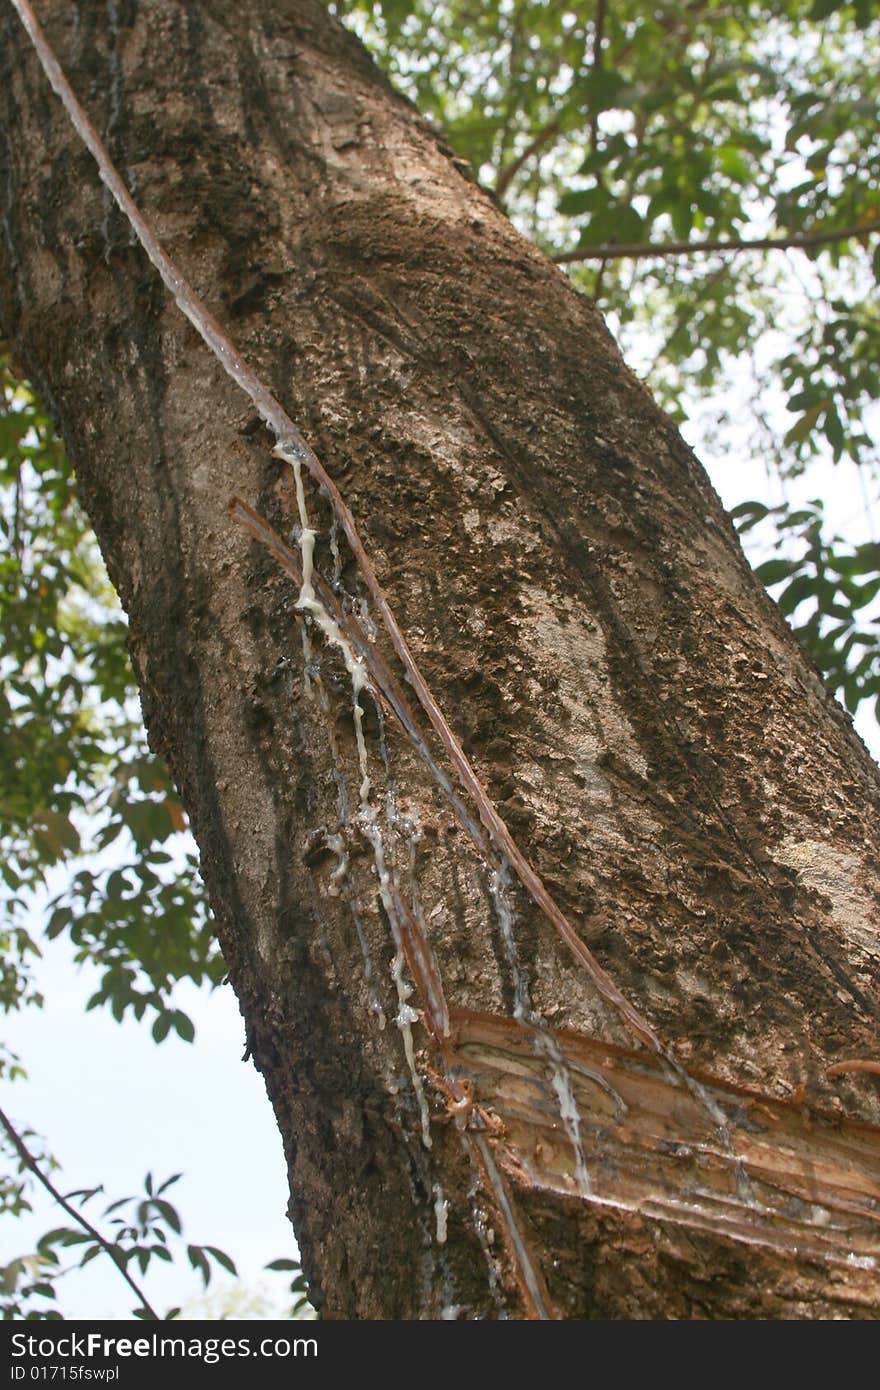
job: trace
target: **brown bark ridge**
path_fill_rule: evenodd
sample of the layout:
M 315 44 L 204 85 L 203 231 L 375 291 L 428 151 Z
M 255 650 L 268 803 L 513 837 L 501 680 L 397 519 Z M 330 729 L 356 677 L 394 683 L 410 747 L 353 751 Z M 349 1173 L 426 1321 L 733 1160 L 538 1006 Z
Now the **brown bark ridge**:
M 302 510 L 269 431 L 166 294 L 49 87 L 9 0 L 2 0 L 0 329 L 54 408 L 112 576 L 130 617 L 131 647 L 152 744 L 168 759 L 192 819 L 221 942 L 288 1155 L 292 1216 L 315 1299 L 331 1318 L 876 1317 L 880 1308 L 880 1098 L 877 1081 L 878 771 L 743 560 L 733 531 L 695 458 L 622 361 L 593 307 L 509 223 L 316 0 L 121 0 L 105 5 L 42 0 L 38 14 L 72 83 L 161 242 L 310 442 L 345 499 L 400 625 L 469 762 L 573 937 L 542 911 L 424 716 L 326 496 L 302 475 L 316 571 L 312 612 L 302 600 Z M 584 966 L 593 956 L 648 1026 L 641 1038 Z

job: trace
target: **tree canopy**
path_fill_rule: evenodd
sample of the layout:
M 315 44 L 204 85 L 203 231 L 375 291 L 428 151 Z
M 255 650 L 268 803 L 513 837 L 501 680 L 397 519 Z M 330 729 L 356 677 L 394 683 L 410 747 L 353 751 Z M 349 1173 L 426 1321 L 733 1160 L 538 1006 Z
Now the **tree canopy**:
M 679 422 L 706 417 L 705 402 L 729 401 L 705 438 L 716 454 L 735 425 L 783 480 L 806 476 L 818 460 L 851 461 L 861 473 L 866 500 L 877 489 L 877 443 L 872 431 L 880 385 L 880 124 L 877 119 L 880 76 L 868 57 L 880 34 L 871 4 L 805 0 L 720 7 L 660 1 L 652 7 L 508 0 L 490 4 L 343 0 L 331 8 L 359 32 L 396 84 L 442 130 L 466 174 L 491 189 L 519 227 L 565 267 L 608 317 L 628 358 Z M 88 1004 L 145 1019 L 158 1043 L 171 1032 L 192 1040 L 193 1023 L 173 1000 L 176 981 L 217 985 L 226 968 L 216 947 L 180 803 L 160 760 L 147 748 L 125 645 L 125 620 L 115 602 L 49 414 L 7 356 L 3 362 L 0 452 L 2 778 L 0 785 L 0 870 L 5 892 L 0 987 L 5 1011 L 42 1003 L 32 968 L 41 946 L 32 926 L 33 904 L 50 898 L 44 936 L 69 936 L 78 960 L 98 966 L 102 984 Z M 880 546 L 828 534 L 821 498 L 798 508 L 764 498 L 746 499 L 738 510 L 742 529 L 762 539 L 760 574 L 849 711 L 880 696 Z M 9 1316 L 48 1307 L 62 1238 L 52 1231 L 32 1261 L 6 1267 Z M 141 1219 L 125 1227 L 132 1252 L 167 1244 L 155 1227 L 177 1230 L 174 1208 L 149 1186 Z M 8 1170 L 0 1195 L 4 1215 L 21 1211 L 32 1176 L 6 1135 Z M 223 1255 L 213 1247 L 190 1247 L 194 1268 Z M 3 1076 L 21 1074 L 20 1061 L 0 1055 Z

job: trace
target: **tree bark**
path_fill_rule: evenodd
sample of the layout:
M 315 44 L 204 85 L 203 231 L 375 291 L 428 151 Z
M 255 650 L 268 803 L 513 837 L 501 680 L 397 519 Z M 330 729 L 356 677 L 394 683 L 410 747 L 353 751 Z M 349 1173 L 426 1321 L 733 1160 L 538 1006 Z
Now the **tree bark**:
M 165 293 L 46 82 L 9 0 L 2 0 L 0 329 L 56 413 L 112 578 L 129 613 L 131 650 L 152 745 L 167 758 L 191 818 L 223 950 L 286 1148 L 294 1223 L 313 1297 L 327 1317 L 872 1317 L 880 1310 L 877 1030 L 879 772 L 751 572 L 702 468 L 623 362 L 594 308 L 509 222 L 317 0 L 40 1 L 39 13 L 63 66 L 162 243 L 299 426 L 344 494 L 403 631 L 474 767 L 517 842 L 586 946 L 663 1043 L 646 1047 L 509 868 L 471 800 L 456 810 L 443 786 L 449 756 L 435 746 L 440 781 L 382 699 L 361 695 L 370 790 L 363 794 L 350 671 L 297 604 L 297 585 L 226 511 L 236 493 L 296 548 L 300 519 L 291 476 L 259 418 Z M 306 480 L 317 567 L 338 605 L 394 667 L 397 660 L 326 501 Z M 425 993 L 431 974 L 449 1012 L 448 1027 Z

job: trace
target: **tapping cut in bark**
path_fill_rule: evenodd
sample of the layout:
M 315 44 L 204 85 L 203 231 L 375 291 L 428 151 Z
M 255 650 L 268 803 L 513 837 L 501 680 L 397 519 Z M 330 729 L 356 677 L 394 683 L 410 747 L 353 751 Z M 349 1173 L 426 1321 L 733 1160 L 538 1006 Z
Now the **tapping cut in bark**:
M 747 570 L 715 497 L 673 430 L 622 366 L 594 312 L 455 167 L 328 16 L 309 2 L 131 6 L 114 36 L 84 9 L 78 38 L 61 0 L 45 0 L 50 33 L 77 85 L 99 107 L 104 69 L 117 82 L 107 124 L 138 178 L 138 199 L 172 251 L 171 289 L 224 366 L 222 373 L 149 286 L 140 252 L 112 237 L 113 223 L 10 20 L 0 122 L 10 190 L 0 254 L 0 321 L 57 410 L 111 573 L 124 599 L 151 738 L 171 763 L 195 828 L 224 950 L 284 1138 L 305 1267 L 329 1314 L 347 1316 L 793 1316 L 877 1312 L 876 1197 L 868 1184 L 880 1109 L 870 1062 L 876 1055 L 877 774 Z M 316 638 L 296 661 L 304 572 L 280 537 L 314 530 L 312 595 L 366 669 L 361 754 L 349 661 Z M 278 440 L 318 486 L 306 519 L 270 451 Z M 357 824 L 366 757 L 382 856 Z M 413 1069 L 404 1060 L 405 1031 L 379 1026 L 408 1007 Z M 228 497 L 259 546 L 242 545 L 225 509 Z M 267 286 L 266 312 L 242 288 L 254 274 Z M 201 313 L 194 284 L 236 331 Z M 329 465 L 318 473 L 291 414 Z M 661 1036 L 690 1077 L 656 1053 Z M 403 958 L 417 993 L 400 998 Z

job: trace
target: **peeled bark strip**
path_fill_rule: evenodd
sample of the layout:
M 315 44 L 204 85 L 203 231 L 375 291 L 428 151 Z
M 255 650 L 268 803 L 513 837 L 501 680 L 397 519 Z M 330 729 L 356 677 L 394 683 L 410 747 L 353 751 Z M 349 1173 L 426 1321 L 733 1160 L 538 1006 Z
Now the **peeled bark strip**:
M 332 1317 L 876 1316 L 880 1307 L 877 1070 L 879 774 L 750 571 L 702 469 L 619 357 L 594 309 L 505 219 L 317 2 L 285 0 L 73 4 L 42 0 L 38 14 L 66 72 L 161 242 L 308 440 L 344 495 L 403 632 L 500 815 L 588 949 L 697 1082 L 644 1052 L 482 833 L 474 803 L 449 799 L 454 770 L 418 714 L 434 770 L 384 694 L 352 689 L 352 657 L 325 640 L 304 592 L 226 512 L 235 494 L 311 560 L 324 610 L 376 648 L 401 690 L 402 673 L 325 500 L 305 481 L 304 514 L 267 430 L 165 293 L 52 93 L 8 0 L 2 0 L 0 329 L 53 405 L 131 629 L 131 646 L 152 743 L 169 761 L 193 821 L 220 938 L 289 1157 L 292 1214 L 315 1298 Z

